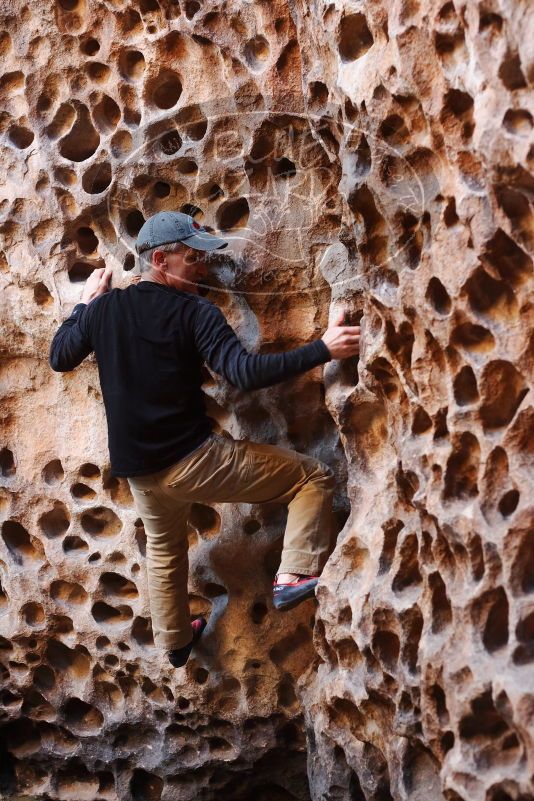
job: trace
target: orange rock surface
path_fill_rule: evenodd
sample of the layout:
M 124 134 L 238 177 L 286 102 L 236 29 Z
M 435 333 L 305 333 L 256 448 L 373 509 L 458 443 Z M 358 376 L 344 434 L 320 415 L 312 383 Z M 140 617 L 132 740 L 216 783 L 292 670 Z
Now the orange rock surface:
M 533 798 L 534 529 L 532 518 L 532 252 L 534 243 L 532 159 L 533 9 L 526 0 L 357 2 L 142 0 L 137 3 L 60 0 L 3 9 L 0 28 L 1 76 L 0 294 L 2 305 L 0 489 L 0 796 L 70 801 L 308 801 L 527 801 Z M 361 357 L 332 362 L 292 381 L 245 395 L 205 370 L 209 414 L 236 437 L 275 443 L 317 456 L 337 470 L 337 543 L 317 587 L 317 598 L 284 615 L 271 607 L 271 582 L 278 565 L 286 510 L 276 506 L 195 506 L 190 523 L 191 612 L 209 615 L 209 627 L 185 668 L 176 671 L 153 645 L 144 566 L 145 534 L 125 480 L 110 477 L 104 411 L 94 354 L 72 373 L 54 374 L 47 361 L 51 337 L 81 297 L 83 283 L 96 267 L 112 266 L 112 287 L 125 287 L 137 271 L 132 244 L 146 217 L 162 209 L 181 209 L 231 239 L 231 247 L 214 262 L 206 298 L 219 305 L 249 350 L 281 351 L 319 337 L 342 304 L 351 323 L 362 321 Z

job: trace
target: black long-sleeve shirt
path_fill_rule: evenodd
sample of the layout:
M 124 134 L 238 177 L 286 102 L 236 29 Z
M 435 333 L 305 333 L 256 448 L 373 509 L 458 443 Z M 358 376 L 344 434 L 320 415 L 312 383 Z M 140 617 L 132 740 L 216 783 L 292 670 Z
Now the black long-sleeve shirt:
M 269 386 L 293 377 L 331 359 L 330 351 L 321 338 L 289 351 L 273 354 L 250 354 L 244 347 L 218 307 L 200 296 L 145 280 L 122 289 L 113 289 L 85 304 L 76 304 L 70 317 L 62 323 L 51 342 L 49 362 L 53 370 L 61 372 L 74 370 L 93 350 L 96 356 L 107 421 L 111 476 L 134 476 L 152 473 L 169 466 L 201 445 L 213 430 L 205 409 L 202 369 L 203 362 L 238 388 L 247 391 Z

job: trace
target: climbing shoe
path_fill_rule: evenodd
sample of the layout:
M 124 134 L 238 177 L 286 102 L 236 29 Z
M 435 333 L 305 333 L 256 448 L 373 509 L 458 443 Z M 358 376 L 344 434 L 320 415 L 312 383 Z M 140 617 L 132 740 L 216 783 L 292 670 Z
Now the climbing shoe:
M 315 588 L 318 582 L 318 576 L 299 575 L 298 578 L 288 583 L 277 583 L 277 580 L 273 581 L 273 603 L 276 609 L 281 610 L 287 610 L 292 608 L 301 602 L 315 595 Z
M 193 630 L 193 638 L 188 644 L 179 648 L 170 650 L 168 653 L 169 660 L 174 667 L 180 667 L 185 665 L 191 652 L 193 646 L 200 638 L 204 629 L 207 624 L 207 620 L 203 617 L 199 617 L 192 621 L 191 623 Z

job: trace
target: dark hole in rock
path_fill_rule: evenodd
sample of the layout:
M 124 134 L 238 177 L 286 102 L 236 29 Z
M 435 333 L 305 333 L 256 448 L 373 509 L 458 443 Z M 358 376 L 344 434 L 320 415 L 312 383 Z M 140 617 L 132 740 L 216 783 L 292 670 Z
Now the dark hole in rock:
M 80 466 L 79 471 L 78 470 L 80 476 L 91 479 L 99 478 L 100 474 L 100 470 L 97 465 L 90 463 L 85 463 Z
M 197 668 L 194 672 L 193 677 L 195 681 L 199 684 L 205 684 L 209 677 L 209 671 L 203 668 Z
M 148 648 L 154 646 L 151 621 L 152 620 L 140 617 L 136 617 L 133 622 L 131 632 L 132 638 L 137 644 L 143 648 Z
M 111 72 L 110 67 L 106 64 L 94 61 L 94 62 L 87 63 L 85 68 L 88 75 L 93 82 L 98 83 L 105 83 L 109 77 Z
M 418 555 L 418 545 L 417 536 L 412 533 L 407 536 L 400 547 L 400 566 L 393 580 L 392 587 L 394 592 L 401 593 L 406 590 L 421 583 L 422 579 L 419 568 Z
M 137 237 L 138 233 L 145 222 L 145 219 L 141 211 L 135 209 L 126 214 L 124 222 L 127 233 L 133 238 Z
M 444 98 L 444 113 L 450 113 L 457 117 L 461 117 L 470 112 L 474 105 L 473 99 L 468 93 L 455 89 L 450 89 L 446 94 Z
M 96 54 L 100 49 L 100 44 L 97 39 L 90 37 L 81 42 L 80 47 L 81 51 L 86 55 L 90 57 Z
M 453 450 L 447 462 L 443 495 L 444 500 L 455 499 L 465 499 L 476 496 L 478 492 L 478 473 L 480 457 L 480 446 L 475 436 L 469 432 L 464 432 L 455 438 Z
M 81 517 L 81 524 L 83 529 L 89 534 L 96 539 L 111 537 L 116 535 L 122 529 L 122 523 L 114 511 L 108 508 L 100 506 L 84 512 Z
M 9 129 L 8 136 L 9 141 L 18 149 L 25 149 L 31 145 L 36 135 L 29 129 L 23 126 L 15 125 Z
M 115 101 L 107 95 L 103 95 L 100 101 L 93 107 L 93 118 L 97 127 L 103 134 L 107 134 L 113 131 L 117 126 L 121 118 L 121 110 Z
M 410 743 L 405 752 L 402 765 L 402 779 L 408 798 L 418 799 L 429 798 L 438 799 L 442 796 L 438 762 L 430 750 L 425 748 L 420 742 Z M 419 791 L 424 787 L 424 792 Z
M 455 225 L 459 220 L 456 210 L 456 205 L 455 198 L 451 196 L 448 201 L 443 214 L 445 224 L 447 227 L 451 227 Z
M 297 41 L 291 38 L 283 49 L 276 62 L 276 69 L 280 77 L 285 73 L 289 75 L 292 66 L 296 66 L 295 62 L 299 57 Z
M 529 111 L 525 109 L 509 109 L 505 114 L 503 120 L 504 127 L 508 132 L 518 136 L 528 137 L 533 127 L 533 118 Z
M 126 271 L 130 271 L 134 268 L 135 264 L 135 258 L 134 254 L 130 253 L 128 253 L 125 257 L 123 264 L 123 270 Z
M 132 81 L 140 80 L 143 76 L 145 69 L 145 59 L 141 51 L 125 49 L 121 53 L 119 59 L 119 69 L 123 77 Z
M 146 555 L 146 533 L 141 518 L 139 518 L 134 522 L 135 532 L 135 539 L 140 553 L 144 558 Z
M 374 652 L 388 671 L 395 671 L 399 657 L 400 647 L 399 637 L 393 632 L 386 630 L 380 630 L 374 633 L 372 645 Z
M 202 537 L 209 538 L 216 536 L 219 533 L 221 522 L 219 514 L 212 507 L 197 503 L 193 503 L 190 510 L 189 519 L 190 524 L 196 529 Z
M 343 16 L 339 24 L 338 35 L 338 48 L 343 62 L 352 61 L 364 55 L 374 43 L 373 37 L 368 27 L 366 17 L 361 13 L 355 13 Z
M 162 778 L 156 774 L 148 772 L 139 768 L 135 768 L 130 783 L 130 790 L 133 801 L 160 801 L 164 783 Z
M 46 464 L 42 471 L 42 476 L 45 482 L 50 485 L 60 482 L 64 477 L 64 473 L 60 459 L 54 459 Z
M 418 406 L 415 410 L 412 425 L 412 433 L 416 435 L 420 435 L 431 429 L 432 425 L 432 420 L 424 408 Z
M 84 174 L 82 178 L 82 185 L 84 190 L 89 194 L 98 194 L 106 190 L 110 185 L 112 178 L 112 170 L 109 162 L 102 162 L 91 166 Z
M 54 671 L 49 667 L 45 665 L 41 665 L 36 667 L 33 673 L 33 682 L 37 689 L 44 692 L 50 691 L 55 685 L 56 680 Z
M 16 564 L 23 565 L 28 562 L 41 559 L 44 555 L 43 547 L 38 540 L 32 540 L 28 532 L 19 522 L 11 520 L 7 520 L 2 523 L 1 534 L 8 551 Z
M 516 626 L 516 637 L 519 643 L 518 647 L 515 649 L 513 657 L 514 663 L 518 665 L 523 665 L 534 661 L 534 612 L 532 612 L 521 619 Z
M 479 32 L 493 28 L 497 32 L 501 31 L 503 24 L 503 18 L 499 14 L 487 10 L 481 9 L 479 19 Z
M 503 517 L 508 517 L 514 512 L 517 507 L 520 496 L 519 490 L 513 489 L 505 493 L 500 500 L 498 506 L 499 511 Z
M 85 484 L 81 483 L 75 483 L 71 488 L 71 493 L 73 496 L 75 498 L 83 500 L 90 500 L 95 497 L 96 493 L 93 489 Z
M 130 619 L 131 619 L 133 614 L 131 608 L 125 605 L 114 607 L 104 602 L 100 601 L 93 604 L 91 611 L 93 617 L 97 623 L 112 625 L 117 624 L 121 624 Z
M 171 155 L 177 152 L 182 147 L 182 141 L 179 133 L 174 129 L 163 134 L 159 139 L 159 146 L 162 152 L 166 155 Z
M 488 241 L 481 256 L 481 260 L 492 270 L 498 274 L 502 280 L 509 283 L 513 286 L 520 286 L 531 277 L 533 266 L 532 258 L 521 248 L 502 229 L 498 229 L 494 236 Z
M 517 304 L 514 292 L 505 282 L 496 279 L 490 275 L 480 266 L 466 282 L 462 288 L 462 292 L 467 296 L 470 306 L 474 311 L 492 318 L 505 320 L 517 316 Z
M 525 88 L 527 84 L 521 67 L 521 63 L 518 54 L 508 51 L 503 59 L 498 71 L 498 75 L 505 87 L 511 91 L 518 89 Z
M 81 262 L 77 261 L 69 269 L 69 280 L 74 283 L 78 283 L 85 282 L 89 277 L 97 266 L 96 264 L 92 264 L 85 262 Z
M 98 732 L 103 724 L 103 715 L 98 709 L 78 698 L 72 696 L 61 708 L 67 727 L 71 727 L 74 731 L 86 734 Z
M 474 372 L 469 365 L 465 365 L 454 378 L 453 389 L 456 402 L 459 406 L 469 405 L 477 401 L 479 396 L 476 379 Z
M 379 134 L 388 142 L 393 145 L 403 143 L 410 135 L 403 117 L 397 114 L 392 114 L 385 118 L 380 125 L 379 130 Z
M 79 679 L 87 677 L 90 670 L 91 661 L 87 651 L 82 645 L 72 649 L 59 640 L 49 639 L 46 646 L 45 655 L 46 659 L 52 668 L 61 673 L 69 672 L 73 679 Z M 66 631 L 59 633 L 69 633 Z
M 26 623 L 33 627 L 39 627 L 45 622 L 45 614 L 43 606 L 39 603 L 35 602 L 27 602 L 21 609 L 21 613 Z
M 100 577 L 99 582 L 103 592 L 107 596 L 118 598 L 124 598 L 133 599 L 138 597 L 138 591 L 136 585 L 130 580 L 116 573 L 110 572 L 104 572 Z
M 446 753 L 452 749 L 454 745 L 455 741 L 455 736 L 453 732 L 449 730 L 442 735 L 440 739 L 440 743 L 444 753 Z M 449 801 L 453 801 L 452 797 Z M 461 801 L 461 799 L 458 800 Z
M 243 525 L 243 530 L 247 535 L 251 535 L 255 533 L 261 529 L 261 523 L 257 520 L 251 519 L 246 521 Z
M 221 231 L 228 231 L 233 229 L 246 227 L 249 216 L 249 205 L 246 198 L 239 198 L 226 201 L 221 205 L 217 211 L 217 219 L 218 225 Z
M 196 0 L 186 0 L 185 7 L 185 14 L 188 19 L 192 19 L 201 7 L 201 3 Z
M 265 37 L 260 34 L 247 41 L 244 48 L 244 56 L 248 64 L 253 70 L 258 71 L 262 69 L 269 57 L 270 51 L 269 43 Z
M 208 598 L 212 598 L 219 597 L 228 593 L 227 589 L 222 585 L 218 584 L 215 582 L 207 582 L 203 587 L 203 594 Z
M 267 606 L 262 602 L 257 602 L 252 605 L 250 616 L 253 622 L 257 624 L 261 624 L 267 615 L 268 611 Z
M 178 75 L 169 71 L 164 71 L 157 79 L 151 88 L 152 99 L 155 105 L 161 109 L 169 109 L 176 105 L 182 92 L 182 85 Z
M 51 583 L 50 588 L 50 595 L 52 599 L 61 604 L 68 606 L 77 606 L 85 603 L 88 598 L 88 594 L 79 583 L 60 580 L 56 580 Z
M 82 226 L 77 229 L 75 236 L 78 247 L 81 252 L 86 255 L 90 255 L 96 251 L 98 247 L 98 239 L 93 230 L 87 226 Z
M 88 550 L 88 545 L 83 539 L 76 535 L 66 536 L 63 542 L 63 551 L 69 555 L 77 555 L 82 553 Z
M 38 282 L 34 287 L 34 299 L 38 306 L 48 306 L 53 303 L 53 299 L 51 294 L 47 286 L 42 282 Z
M 77 115 L 76 120 L 70 131 L 59 143 L 59 149 L 60 153 L 65 159 L 76 162 L 80 162 L 88 159 L 94 154 L 100 143 L 100 137 L 92 124 L 88 110 L 85 106 L 80 104 L 77 109 Z
M 423 627 L 423 617 L 419 608 L 416 604 L 401 614 L 400 621 L 403 634 L 403 642 L 401 654 L 401 661 L 406 664 L 411 674 L 416 674 L 418 667 L 419 644 Z
M 16 473 L 16 468 L 13 453 L 9 448 L 3 447 L 0 453 L 0 472 L 3 477 L 10 477 Z
M 153 192 L 155 196 L 159 198 L 163 198 L 167 197 L 170 193 L 171 188 L 169 183 L 162 181 L 156 181 L 153 187 Z
M 519 239 L 523 241 L 528 250 L 530 250 L 534 239 L 534 227 L 529 202 L 527 198 L 523 193 L 505 185 L 496 187 L 496 195 L 499 205 L 511 223 L 513 232 Z
M 294 163 L 289 159 L 284 157 L 278 160 L 276 158 L 273 164 L 273 175 L 277 177 L 288 178 L 296 175 L 296 168 Z
M 471 702 L 471 713 L 463 717 L 460 722 L 459 731 L 460 737 L 464 739 L 468 742 L 480 737 L 484 740 L 492 739 L 496 739 L 508 730 L 508 726 L 506 722 L 496 710 L 491 694 L 491 690 L 487 690 L 472 701 Z
M 310 104 L 314 106 L 323 106 L 327 102 L 329 93 L 328 87 L 322 81 L 312 81 L 308 87 L 308 96 Z
M 208 125 L 208 121 L 198 105 L 192 105 L 181 109 L 175 117 L 175 121 L 182 129 L 185 136 L 195 141 L 200 141 L 205 136 Z
M 451 307 L 451 299 L 446 289 L 439 279 L 435 276 L 430 279 L 426 293 L 426 297 L 436 311 L 441 314 L 446 315 L 450 313 Z
M 457 325 L 453 331 L 451 337 L 451 343 L 456 346 L 462 347 L 466 350 L 480 353 L 487 352 L 495 347 L 495 340 L 493 334 L 489 330 L 482 326 L 468 322 Z
M 512 420 L 523 399 L 529 391 L 524 378 L 511 363 L 504 360 L 496 360 L 486 364 L 483 370 L 480 383 L 483 402 L 480 409 L 480 417 L 485 431 L 500 428 L 509 424 Z
M 442 438 L 447 437 L 449 433 L 448 429 L 447 422 L 448 407 L 444 407 L 437 412 L 434 417 L 433 423 L 434 427 L 434 440 Z
M 472 613 L 473 622 L 481 632 L 484 646 L 489 653 L 494 653 L 508 644 L 509 628 L 509 603 L 503 587 L 497 587 L 484 593 L 473 602 Z
M 441 576 L 437 571 L 429 575 L 428 579 L 431 592 L 432 624 L 432 633 L 438 633 L 452 623 L 452 611 L 451 604 L 447 595 L 445 584 Z

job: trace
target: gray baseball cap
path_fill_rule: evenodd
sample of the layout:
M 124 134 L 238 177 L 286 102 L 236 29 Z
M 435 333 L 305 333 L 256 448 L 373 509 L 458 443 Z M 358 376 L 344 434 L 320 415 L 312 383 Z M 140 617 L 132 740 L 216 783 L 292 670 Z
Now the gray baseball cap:
M 225 248 L 229 241 L 211 234 L 191 216 L 181 212 L 163 211 L 155 214 L 144 223 L 138 234 L 136 242 L 136 250 L 138 254 L 160 245 L 182 242 L 189 247 L 205 251 L 211 251 Z

